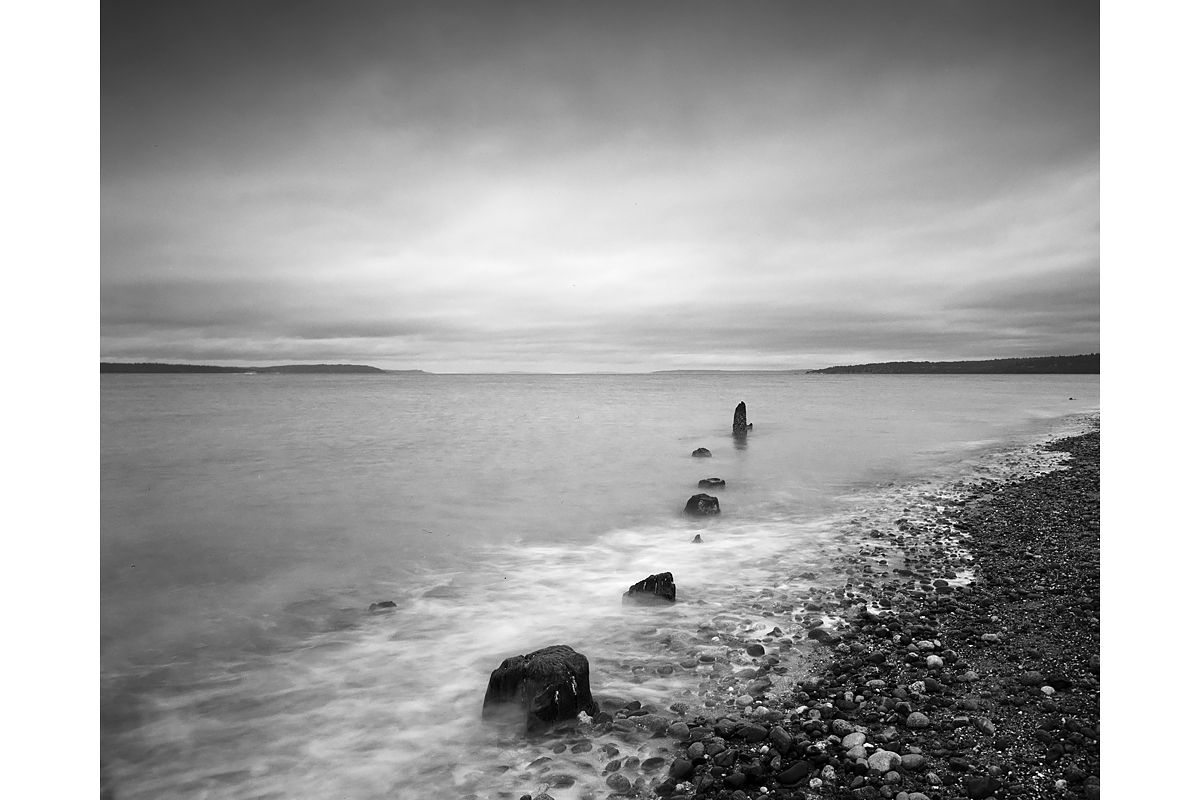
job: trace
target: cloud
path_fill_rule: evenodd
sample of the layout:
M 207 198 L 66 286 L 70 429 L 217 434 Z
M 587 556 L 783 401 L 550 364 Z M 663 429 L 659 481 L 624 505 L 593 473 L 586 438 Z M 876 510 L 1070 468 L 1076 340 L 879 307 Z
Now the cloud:
M 101 351 L 109 359 L 358 360 L 435 369 L 644 369 L 686 365 L 759 366 L 897 352 L 928 358 L 1035 354 L 1098 349 L 1098 36 L 1092 15 L 1061 4 L 892 7 L 694 4 L 363 5 L 332 15 L 328 6 L 263 3 L 176 11 L 157 6 L 106 6 L 102 132 Z

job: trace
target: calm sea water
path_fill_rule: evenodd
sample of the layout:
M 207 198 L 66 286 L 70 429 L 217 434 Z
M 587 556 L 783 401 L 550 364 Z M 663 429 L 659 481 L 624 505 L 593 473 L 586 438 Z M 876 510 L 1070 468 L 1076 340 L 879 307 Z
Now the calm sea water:
M 790 665 L 789 681 L 802 671 L 804 648 L 785 641 L 802 629 L 802 600 L 827 597 L 846 581 L 845 558 L 862 550 L 866 532 L 904 514 L 936 516 L 964 481 L 1042 466 L 1027 448 L 1051 435 L 1083 429 L 1099 407 L 1099 376 L 856 376 L 679 373 L 652 375 L 436 375 L 421 376 L 105 375 L 101 377 L 101 746 L 104 782 L 117 798 L 515 797 L 548 785 L 557 799 L 605 795 L 602 755 L 554 753 L 555 739 L 533 741 L 482 725 L 479 716 L 488 674 L 506 657 L 564 642 L 589 656 L 596 697 L 649 704 L 724 707 L 738 661 L 727 642 L 758 638 Z M 622 607 L 623 589 L 652 573 L 670 570 L 680 599 L 670 610 Z M 702 477 L 724 477 L 719 518 L 687 519 L 681 509 Z M 665 740 L 629 735 L 612 740 L 624 755 L 657 755 Z M 744 443 L 730 437 L 733 408 L 745 400 L 754 429 Z M 693 660 L 710 642 L 719 652 L 715 673 Z M 369 613 L 370 603 L 396 601 L 394 612 Z M 541 771 L 527 765 L 546 754 L 553 758 Z M 691 458 L 697 447 L 709 448 L 712 458 Z

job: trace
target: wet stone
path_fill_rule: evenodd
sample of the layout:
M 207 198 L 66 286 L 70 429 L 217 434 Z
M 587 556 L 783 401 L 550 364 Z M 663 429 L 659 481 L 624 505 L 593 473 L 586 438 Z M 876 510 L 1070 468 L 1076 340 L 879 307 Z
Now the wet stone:
M 741 732 L 745 739 L 749 743 L 756 743 L 765 740 L 768 736 L 768 731 L 760 725 L 755 724 L 747 727 Z
M 632 785 L 627 777 L 619 773 L 614 773 L 607 778 L 605 783 L 610 788 L 619 794 L 626 794 L 632 791 Z
M 685 722 L 673 722 L 667 729 L 667 733 L 670 737 L 680 741 L 688 740 L 691 734 L 691 730 Z

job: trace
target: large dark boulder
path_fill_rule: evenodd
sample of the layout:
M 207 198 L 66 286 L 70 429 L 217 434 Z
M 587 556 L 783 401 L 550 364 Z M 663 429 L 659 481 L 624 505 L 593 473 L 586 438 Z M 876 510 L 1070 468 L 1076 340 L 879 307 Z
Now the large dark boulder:
M 685 513 L 700 515 L 720 514 L 719 500 L 715 497 L 701 493 L 692 496 L 687 502 L 685 509 Z
M 701 447 L 693 451 L 691 455 L 694 457 L 711 457 L 711 452 L 706 448 Z
M 718 478 L 706 478 L 701 480 L 697 483 L 698 488 L 723 488 L 726 484 L 725 480 Z
M 524 722 L 526 729 L 531 732 L 542 730 L 558 722 L 574 719 L 581 711 L 593 716 L 599 710 L 591 695 L 589 680 L 589 663 L 586 657 L 565 645 L 554 645 L 526 655 L 507 658 L 491 674 L 483 705 L 483 719 L 488 720 L 502 720 L 507 717 Z
M 675 602 L 676 597 L 676 589 L 671 572 L 665 572 L 649 576 L 645 579 L 630 586 L 627 592 L 623 596 L 623 603 L 656 604 Z
M 747 424 L 746 404 L 740 401 L 734 412 L 733 427 L 733 434 L 736 436 L 745 436 L 748 430 L 753 429 L 753 423 Z

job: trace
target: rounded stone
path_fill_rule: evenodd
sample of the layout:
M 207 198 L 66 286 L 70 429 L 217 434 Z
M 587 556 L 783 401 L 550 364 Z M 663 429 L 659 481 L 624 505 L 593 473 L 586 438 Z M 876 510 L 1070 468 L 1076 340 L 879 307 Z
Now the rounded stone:
M 743 730 L 742 733 L 746 741 L 750 743 L 755 743 L 760 742 L 766 739 L 768 735 L 768 731 L 760 725 L 750 725 Z
M 624 794 L 631 791 L 632 785 L 628 779 L 623 775 L 619 773 L 615 773 L 606 778 L 606 785 L 619 794 Z
M 866 742 L 866 734 L 859 732 L 852 732 L 843 737 L 841 744 L 843 748 L 848 750 L 862 745 Z
M 911 712 L 905 720 L 905 724 L 908 728 L 919 729 L 928 728 L 931 722 L 928 716 L 920 712 Z
M 667 731 L 668 736 L 679 741 L 683 741 L 690 738 L 690 729 L 686 723 L 679 721 L 668 726 Z
M 853 726 L 845 719 L 838 718 L 831 722 L 831 729 L 834 734 L 843 737 L 853 732 Z
M 669 773 L 671 778 L 678 780 L 686 779 L 694 772 L 694 766 L 690 760 L 682 758 L 677 758 L 672 762 Z
M 878 750 L 867 759 L 868 768 L 878 770 L 882 775 L 892 771 L 901 764 L 901 755 L 887 750 Z
M 901 756 L 901 766 L 907 771 L 915 771 L 921 769 L 926 765 L 927 761 L 924 755 L 920 754 L 910 753 Z

